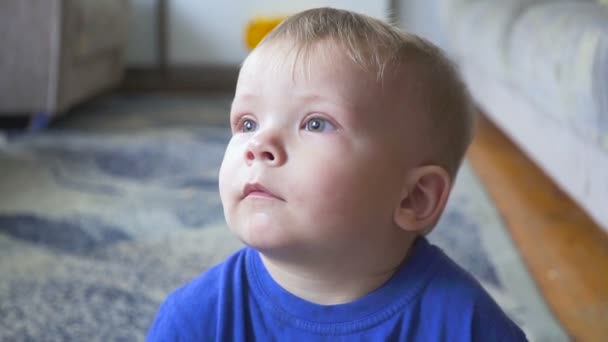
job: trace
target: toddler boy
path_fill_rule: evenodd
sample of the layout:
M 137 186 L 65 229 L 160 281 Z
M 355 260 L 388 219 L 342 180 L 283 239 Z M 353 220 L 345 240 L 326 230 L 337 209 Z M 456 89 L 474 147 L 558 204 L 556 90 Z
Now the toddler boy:
M 347 11 L 323 8 L 310 10 L 291 16 L 274 30 L 248 56 L 241 69 L 230 116 L 233 135 L 227 148 L 219 175 L 220 193 L 229 229 L 248 246 L 171 294 L 162 305 L 147 337 L 152 341 L 351 341 L 524 341 L 525 335 L 505 314 L 475 280 L 423 236 L 434 227 L 444 208 L 455 176 L 472 137 L 474 116 L 470 96 L 451 63 L 435 46 L 416 36 L 402 32 L 381 21 Z

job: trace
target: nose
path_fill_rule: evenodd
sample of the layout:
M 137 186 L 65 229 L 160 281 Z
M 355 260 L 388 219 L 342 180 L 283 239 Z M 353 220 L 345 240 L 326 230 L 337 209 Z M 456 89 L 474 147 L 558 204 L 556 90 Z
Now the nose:
M 286 162 L 287 156 L 280 138 L 277 134 L 269 133 L 262 133 L 260 132 L 249 140 L 245 154 L 246 164 L 251 165 L 255 162 L 261 162 L 269 166 L 277 167 L 282 165 Z

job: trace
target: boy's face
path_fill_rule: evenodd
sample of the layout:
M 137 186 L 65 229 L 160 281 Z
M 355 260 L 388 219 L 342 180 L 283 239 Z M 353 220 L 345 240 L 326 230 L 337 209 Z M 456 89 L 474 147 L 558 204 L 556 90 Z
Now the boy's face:
M 400 202 L 402 187 L 409 164 L 402 147 L 407 141 L 407 134 L 398 123 L 397 110 L 386 100 L 377 83 L 329 46 L 318 46 L 329 58 L 320 58 L 319 52 L 314 52 L 306 65 L 293 69 L 293 59 L 280 49 L 272 46 L 262 46 L 251 55 L 241 69 L 231 113 L 232 138 L 227 148 L 219 175 L 220 193 L 227 222 L 233 233 L 247 244 L 266 253 L 299 253 L 322 256 L 351 252 L 364 248 L 380 248 L 400 233 L 393 221 L 393 212 Z

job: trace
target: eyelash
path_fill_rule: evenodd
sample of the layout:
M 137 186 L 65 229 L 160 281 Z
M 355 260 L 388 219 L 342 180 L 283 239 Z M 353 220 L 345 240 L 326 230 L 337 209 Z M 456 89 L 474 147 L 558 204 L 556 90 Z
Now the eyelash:
M 311 116 L 304 121 L 301 127 L 303 129 L 308 130 L 306 131 L 318 132 L 318 131 L 309 130 L 307 129 L 309 124 L 312 120 L 319 120 L 324 122 L 323 127 L 327 126 L 325 125 L 330 125 L 331 127 L 331 131 L 337 130 L 337 128 L 335 124 L 330 120 L 321 116 Z M 326 132 L 323 130 L 319 132 Z
M 233 132 L 248 133 L 253 131 L 243 131 L 245 123 L 249 120 L 253 122 L 257 127 L 257 122 L 251 118 L 246 113 L 237 117 L 233 120 Z M 306 130 L 309 123 L 313 120 L 320 120 L 332 126 L 332 131 L 338 129 L 337 125 L 336 125 L 330 120 L 321 116 L 312 116 L 305 119 L 300 128 Z
M 252 119 L 247 114 L 243 114 L 238 116 L 233 120 L 232 121 L 232 126 L 233 132 L 243 132 L 243 126 L 246 120 L 250 120 L 254 122 L 256 121 Z

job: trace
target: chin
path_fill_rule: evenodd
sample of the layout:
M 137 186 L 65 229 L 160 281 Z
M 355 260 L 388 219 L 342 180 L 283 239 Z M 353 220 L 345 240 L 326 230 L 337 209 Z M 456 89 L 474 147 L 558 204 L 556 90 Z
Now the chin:
M 292 247 L 295 243 L 286 233 L 283 229 L 274 224 L 266 224 L 262 225 L 258 224 L 253 224 L 251 221 L 241 225 L 230 226 L 230 229 L 233 234 L 246 245 L 255 249 L 261 252 L 271 252 L 277 250 L 281 250 Z

